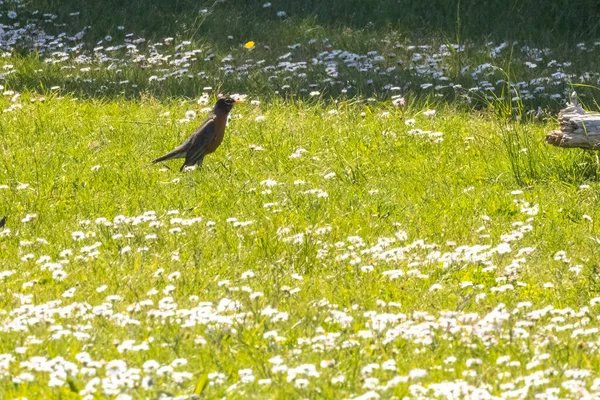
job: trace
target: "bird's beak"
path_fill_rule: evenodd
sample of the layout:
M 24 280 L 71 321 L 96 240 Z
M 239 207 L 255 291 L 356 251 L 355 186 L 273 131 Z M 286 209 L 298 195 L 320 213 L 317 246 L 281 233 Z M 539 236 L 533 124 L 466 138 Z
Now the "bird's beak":
M 240 98 L 236 99 L 235 100 L 235 104 L 245 103 L 244 102 L 244 100 Z

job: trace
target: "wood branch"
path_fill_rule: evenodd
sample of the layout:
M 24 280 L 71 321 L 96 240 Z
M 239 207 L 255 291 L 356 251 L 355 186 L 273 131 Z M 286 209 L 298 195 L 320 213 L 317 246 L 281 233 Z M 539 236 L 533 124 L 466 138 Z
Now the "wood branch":
M 579 148 L 600 150 L 600 114 L 596 113 L 586 113 L 578 103 L 576 93 L 572 92 L 570 104 L 564 109 L 560 111 L 559 116 L 560 129 L 550 132 L 546 137 L 546 142 L 552 145 L 565 148 Z

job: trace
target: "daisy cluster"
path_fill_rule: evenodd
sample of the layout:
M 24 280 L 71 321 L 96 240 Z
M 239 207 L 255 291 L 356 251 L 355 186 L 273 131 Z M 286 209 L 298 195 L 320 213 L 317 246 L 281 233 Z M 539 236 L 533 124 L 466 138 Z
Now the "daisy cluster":
M 516 218 L 510 229 L 497 237 L 489 233 L 492 219 L 482 215 L 478 235 L 486 244 L 433 243 L 414 238 L 397 223 L 392 235 L 366 239 L 358 235 L 340 237 L 335 226 L 325 223 L 301 229 L 293 225 L 280 227 L 272 238 L 284 259 L 257 268 L 220 270 L 215 266 L 231 254 L 220 254 L 198 264 L 187 244 L 214 240 L 225 232 L 237 235 L 242 252 L 250 254 L 254 242 L 245 241 L 267 228 L 266 220 L 231 217 L 221 221 L 176 210 L 82 220 L 61 244 L 5 229 L 0 233 L 5 240 L 18 240 L 18 259 L 6 260 L 15 269 L 3 271 L 1 278 L 12 300 L 3 308 L 0 332 L 6 344 L 0 358 L 1 385 L 12 383 L 25 392 L 36 385 L 56 390 L 72 390 L 88 400 L 100 395 L 124 399 L 161 392 L 164 398 L 193 398 L 195 393 L 241 397 L 275 388 L 281 393 L 319 394 L 334 391 L 347 398 L 376 399 L 402 393 L 409 398 L 448 396 L 482 398 L 556 398 L 580 398 L 600 394 L 600 377 L 593 368 L 581 365 L 580 357 L 563 358 L 557 347 L 593 358 L 600 348 L 596 314 L 600 297 L 577 309 L 546 304 L 528 298 L 532 284 L 549 293 L 557 289 L 550 283 L 528 281 L 529 260 L 537 250 L 518 243 L 535 232 L 540 207 L 523 199 L 521 190 L 510 193 Z M 321 188 L 305 189 L 306 182 L 285 183 L 266 178 L 250 189 L 274 200 L 264 204 L 267 215 L 286 212 L 284 189 L 290 185 L 301 194 L 323 202 L 331 201 Z M 377 287 L 389 294 L 382 298 L 357 295 L 356 300 L 339 304 L 334 290 L 319 296 L 320 288 L 333 287 L 339 279 L 367 288 Z M 286 266 L 286 255 L 301 251 L 315 262 L 311 271 Z M 575 281 L 582 268 L 564 250 L 554 255 Z M 435 302 L 450 295 L 455 297 L 456 309 L 429 307 L 417 299 Z M 21 224 L 35 223 L 37 215 L 26 215 Z M 47 286 L 59 287 L 55 298 Z M 405 293 L 415 291 L 414 303 Z M 403 302 L 393 300 L 402 291 Z
M 446 44 L 436 45 L 400 42 L 394 43 L 386 38 L 375 44 L 372 51 L 358 52 L 338 46 L 325 37 L 312 38 L 271 48 L 269 44 L 247 42 L 247 38 L 239 38 L 239 43 L 230 35 L 230 46 L 201 45 L 195 41 L 169 37 L 158 40 L 147 38 L 120 25 L 114 35 L 106 35 L 102 40 L 91 42 L 85 37 L 90 27 L 71 32 L 68 23 L 56 23 L 57 16 L 22 8 L 8 13 L 0 35 L 0 49 L 4 50 L 3 78 L 7 87 L 16 91 L 24 83 L 19 76 L 22 72 L 11 61 L 14 48 L 39 52 L 42 62 L 31 77 L 49 87 L 56 86 L 63 90 L 99 95 L 118 93 L 134 94 L 145 91 L 159 95 L 185 94 L 195 96 L 204 89 L 224 85 L 224 89 L 266 93 L 282 96 L 315 96 L 376 94 L 382 101 L 409 92 L 469 103 L 509 100 L 513 103 L 562 105 L 572 90 L 572 84 L 597 86 L 600 82 L 600 74 L 596 71 L 583 71 L 569 60 L 579 55 L 586 59 L 596 59 L 600 48 L 600 41 L 581 42 L 574 47 L 573 54 L 534 47 L 522 42 Z M 212 9 L 206 9 L 202 17 L 212 18 Z M 279 16 L 287 18 L 284 11 Z M 72 12 L 74 19 L 79 12 Z

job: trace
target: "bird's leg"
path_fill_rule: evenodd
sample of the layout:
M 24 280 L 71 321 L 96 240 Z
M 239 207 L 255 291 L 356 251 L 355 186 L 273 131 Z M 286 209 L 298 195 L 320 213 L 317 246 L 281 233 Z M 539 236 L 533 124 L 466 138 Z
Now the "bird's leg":
M 198 168 L 202 167 L 204 156 L 204 155 L 200 157 L 196 163 L 196 164 L 198 167 Z

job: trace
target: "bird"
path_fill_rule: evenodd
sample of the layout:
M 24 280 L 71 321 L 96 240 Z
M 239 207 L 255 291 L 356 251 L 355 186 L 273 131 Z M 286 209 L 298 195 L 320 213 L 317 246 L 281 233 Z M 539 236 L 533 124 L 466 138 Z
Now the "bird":
M 185 167 L 190 167 L 196 165 L 201 166 L 206 155 L 212 153 L 219 147 L 223 140 L 229 112 L 230 112 L 235 104 L 244 102 L 240 99 L 234 99 L 230 97 L 225 97 L 218 100 L 213 109 L 207 118 L 202 124 L 184 143 L 165 155 L 154 160 L 153 163 L 156 163 L 179 158 L 186 158 L 184 163 L 179 170 L 183 171 Z
M 4 217 L 0 219 L 0 228 L 3 228 L 5 226 L 7 218 L 7 216 L 4 216 Z

